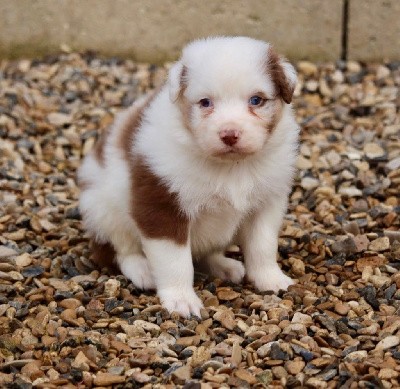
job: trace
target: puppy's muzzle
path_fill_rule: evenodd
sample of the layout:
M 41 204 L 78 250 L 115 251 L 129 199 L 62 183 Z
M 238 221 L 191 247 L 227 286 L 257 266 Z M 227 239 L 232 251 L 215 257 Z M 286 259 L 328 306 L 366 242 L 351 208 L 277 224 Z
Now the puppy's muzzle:
M 223 130 L 219 132 L 219 136 L 223 143 L 228 146 L 233 146 L 239 141 L 240 137 L 240 131 L 235 129 L 226 129 L 228 130 Z

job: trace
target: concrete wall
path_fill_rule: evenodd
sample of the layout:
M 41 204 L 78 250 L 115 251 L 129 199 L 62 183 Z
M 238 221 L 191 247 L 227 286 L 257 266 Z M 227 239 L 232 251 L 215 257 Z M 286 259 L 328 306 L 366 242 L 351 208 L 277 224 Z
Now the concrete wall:
M 368 60 L 381 59 L 400 60 L 400 0 L 350 0 L 349 6 L 348 43 L 348 55 L 349 59 Z
M 58 52 L 61 45 L 67 45 L 73 50 L 94 50 L 109 55 L 127 56 L 143 61 L 159 62 L 176 58 L 184 44 L 195 38 L 218 34 L 233 35 L 246 35 L 270 41 L 291 59 L 332 60 L 340 58 L 343 53 L 343 29 L 347 28 L 344 16 L 346 0 L 225 0 L 202 2 L 195 0 L 0 0 L 0 56 L 7 57 L 35 56 Z M 390 40 L 400 42 L 400 0 L 347 0 L 349 5 L 348 56 L 354 59 L 400 58 L 399 45 L 387 44 Z

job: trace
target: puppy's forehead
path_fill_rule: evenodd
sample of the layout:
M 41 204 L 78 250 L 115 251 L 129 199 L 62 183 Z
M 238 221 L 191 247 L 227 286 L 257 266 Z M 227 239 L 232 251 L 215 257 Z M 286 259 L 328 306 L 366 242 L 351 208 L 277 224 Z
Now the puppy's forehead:
M 274 86 L 267 72 L 266 63 L 269 46 L 267 43 L 247 38 L 237 37 L 239 38 L 215 38 L 194 42 L 185 49 L 182 56 L 182 63 L 187 69 L 187 85 L 191 94 L 202 93 L 207 93 L 215 95 L 238 94 L 245 94 L 260 91 L 274 94 Z

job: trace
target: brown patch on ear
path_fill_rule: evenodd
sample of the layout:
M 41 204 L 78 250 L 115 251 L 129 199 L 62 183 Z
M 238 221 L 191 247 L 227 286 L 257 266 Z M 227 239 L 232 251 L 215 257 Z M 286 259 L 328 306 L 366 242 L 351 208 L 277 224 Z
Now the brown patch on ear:
M 187 86 L 187 79 L 186 81 L 187 73 L 188 71 L 186 66 L 183 65 L 182 68 L 180 75 L 179 82 L 179 87 L 178 100 L 182 98 L 185 90 Z
M 176 193 L 171 193 L 166 185 L 146 165 L 142 157 L 136 158 L 133 170 L 132 191 L 132 196 L 133 204 L 132 211 L 134 219 L 141 231 L 147 238 L 160 239 L 169 239 L 183 246 L 188 241 L 189 220 L 179 207 L 178 199 Z
M 279 99 L 277 99 L 273 101 L 274 105 L 272 115 L 271 114 L 270 119 L 266 124 L 265 128 L 266 127 L 268 131 L 272 133 L 281 119 L 282 115 L 283 102 Z
M 294 87 L 290 85 L 287 79 L 283 69 L 280 63 L 281 59 L 279 55 L 278 55 L 271 46 L 268 51 L 268 57 L 266 65 L 268 74 L 270 75 L 277 89 L 279 94 L 287 105 L 288 104 L 291 103 L 294 91 Z
M 186 81 L 187 73 L 187 67 L 183 66 L 180 77 L 180 88 L 177 101 L 178 106 L 182 114 L 182 117 L 185 128 L 192 132 L 191 127 L 190 121 L 192 106 L 184 96 L 184 93 L 187 86 L 187 79 Z
M 116 259 L 116 252 L 113 246 L 109 243 L 100 243 L 94 239 L 92 239 L 90 244 L 91 254 L 90 258 L 93 263 L 97 265 L 100 269 L 105 267 L 113 274 L 119 274 L 119 270 L 117 265 L 115 261 Z
M 191 131 L 191 115 L 192 107 L 191 105 L 186 98 L 182 96 L 183 97 L 180 97 L 177 103 L 182 115 L 182 120 L 185 128 Z

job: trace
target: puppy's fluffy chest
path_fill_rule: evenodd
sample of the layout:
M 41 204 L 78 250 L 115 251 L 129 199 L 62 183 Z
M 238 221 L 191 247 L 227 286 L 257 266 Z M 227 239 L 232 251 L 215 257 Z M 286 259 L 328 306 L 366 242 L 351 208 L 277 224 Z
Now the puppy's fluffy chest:
M 236 180 L 219 180 L 215 181 L 212 176 L 209 180 L 204 175 L 201 179 L 188 180 L 180 189 L 179 194 L 179 198 L 182 209 L 192 218 L 201 217 L 203 213 L 211 213 L 215 214 L 220 213 L 232 212 L 240 214 L 249 212 L 253 208 L 265 197 L 265 188 L 259 183 L 255 183 L 246 176 L 240 177 Z

